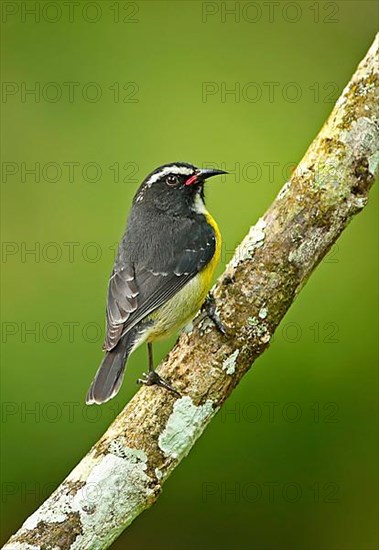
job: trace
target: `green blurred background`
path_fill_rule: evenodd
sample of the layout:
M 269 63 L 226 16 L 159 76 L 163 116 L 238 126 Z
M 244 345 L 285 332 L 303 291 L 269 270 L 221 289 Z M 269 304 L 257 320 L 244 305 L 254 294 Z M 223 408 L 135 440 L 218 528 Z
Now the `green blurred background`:
M 107 279 L 113 264 L 114 246 L 123 232 L 126 215 L 138 184 L 149 171 L 166 162 L 184 160 L 200 165 L 214 163 L 232 171 L 230 176 L 208 186 L 207 205 L 220 224 L 224 239 L 222 270 L 236 244 L 273 200 L 294 163 L 298 162 L 330 112 L 335 101 L 374 38 L 378 13 L 376 1 L 344 1 L 332 2 L 199 2 L 195 1 L 81 2 L 76 7 L 54 2 L 3 2 L 2 63 L 3 94 L 2 261 L 2 541 L 6 540 L 78 462 L 136 390 L 135 380 L 146 366 L 146 350 L 138 350 L 130 361 L 122 390 L 115 400 L 99 408 L 86 408 L 82 400 L 100 361 Z M 157 504 L 139 517 L 111 548 L 140 550 L 241 549 L 377 549 L 377 537 L 377 189 L 373 189 L 368 207 L 352 222 L 327 258 L 323 261 L 283 321 L 271 346 L 241 383 L 186 460 L 169 479 Z M 176 337 L 156 347 L 156 359 L 164 357 Z M 40 162 L 39 177 L 26 172 Z M 35 6 L 41 15 L 27 14 Z

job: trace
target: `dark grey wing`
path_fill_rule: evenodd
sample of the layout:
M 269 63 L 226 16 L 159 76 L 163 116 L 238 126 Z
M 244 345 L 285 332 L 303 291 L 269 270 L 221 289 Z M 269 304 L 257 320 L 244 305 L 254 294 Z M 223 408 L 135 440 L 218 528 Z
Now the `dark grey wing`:
M 145 242 L 139 253 L 134 246 L 133 262 L 121 264 L 119 258 L 109 284 L 107 312 L 107 332 L 104 348 L 108 350 L 114 348 L 121 336 L 127 332 L 140 321 L 171 298 L 178 292 L 198 273 L 209 263 L 215 252 L 215 237 L 213 229 L 206 222 L 200 223 L 196 220 L 189 220 L 170 234 L 165 236 L 165 229 L 161 229 L 159 242 L 162 247 L 157 249 L 157 244 L 150 240 L 150 245 Z M 122 246 L 128 248 L 128 243 L 123 241 Z M 124 263 L 127 256 L 124 255 Z
M 124 324 L 132 313 L 137 310 L 137 301 L 138 291 L 135 280 L 133 266 L 128 263 L 123 266 L 115 266 L 110 279 L 108 289 L 108 296 L 106 314 L 106 337 L 103 349 L 108 351 L 114 348 L 118 342 L 122 334 Z

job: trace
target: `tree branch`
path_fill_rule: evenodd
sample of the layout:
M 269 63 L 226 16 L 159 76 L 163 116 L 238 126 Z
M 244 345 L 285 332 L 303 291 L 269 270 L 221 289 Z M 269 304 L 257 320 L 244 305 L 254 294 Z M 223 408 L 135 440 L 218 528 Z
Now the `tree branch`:
M 53 549 L 106 549 L 140 513 L 155 502 L 167 477 L 187 454 L 212 418 L 257 357 L 268 347 L 271 336 L 311 273 L 352 218 L 364 208 L 378 167 L 378 42 L 377 38 L 336 104 L 328 120 L 310 147 L 289 181 L 284 186 L 267 212 L 249 231 L 213 290 L 219 315 L 228 329 L 229 337 L 222 336 L 208 319 L 200 321 L 190 334 L 183 334 L 160 368 L 160 374 L 171 382 L 182 394 L 181 399 L 157 387 L 141 388 L 97 443 L 57 489 L 11 538 L 4 548 L 8 550 Z

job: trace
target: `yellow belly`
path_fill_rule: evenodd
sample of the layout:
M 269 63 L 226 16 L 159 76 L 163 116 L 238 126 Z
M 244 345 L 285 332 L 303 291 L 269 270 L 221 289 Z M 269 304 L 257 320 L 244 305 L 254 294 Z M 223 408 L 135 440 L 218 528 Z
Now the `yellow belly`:
M 167 337 L 173 332 L 179 330 L 189 323 L 194 317 L 202 305 L 211 286 L 214 273 L 220 258 L 222 242 L 220 231 L 213 217 L 207 211 L 205 216 L 215 233 L 216 241 L 215 252 L 210 262 L 182 289 L 165 304 L 148 317 L 149 319 L 154 320 L 154 324 L 151 328 L 146 336 L 146 341 L 152 341 Z

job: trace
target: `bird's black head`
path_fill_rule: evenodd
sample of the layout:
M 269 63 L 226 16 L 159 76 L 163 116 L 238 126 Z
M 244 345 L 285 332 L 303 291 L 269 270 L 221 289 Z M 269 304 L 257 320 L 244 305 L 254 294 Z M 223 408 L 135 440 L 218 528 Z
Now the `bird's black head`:
M 205 180 L 213 176 L 226 173 L 225 171 L 217 169 L 201 169 L 188 163 L 182 162 L 173 162 L 159 167 L 147 176 L 136 193 L 134 200 L 135 205 L 144 204 L 156 207 L 158 210 L 170 212 L 176 215 L 183 214 L 187 214 L 189 210 L 195 210 L 200 208 L 203 203 L 204 193 L 204 184 Z

